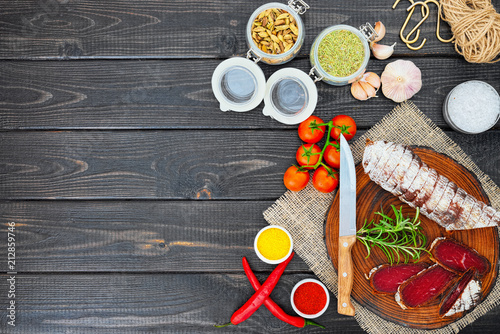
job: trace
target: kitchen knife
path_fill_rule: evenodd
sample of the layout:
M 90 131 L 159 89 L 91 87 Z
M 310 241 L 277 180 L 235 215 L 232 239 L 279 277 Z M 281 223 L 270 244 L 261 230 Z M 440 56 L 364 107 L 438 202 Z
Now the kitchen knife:
M 340 169 L 339 192 L 339 233 L 338 256 L 338 313 L 351 316 L 354 316 L 355 310 L 350 300 L 350 296 L 353 283 L 353 266 L 351 254 L 351 249 L 356 241 L 356 172 L 353 157 L 349 146 L 342 133 L 340 136 Z

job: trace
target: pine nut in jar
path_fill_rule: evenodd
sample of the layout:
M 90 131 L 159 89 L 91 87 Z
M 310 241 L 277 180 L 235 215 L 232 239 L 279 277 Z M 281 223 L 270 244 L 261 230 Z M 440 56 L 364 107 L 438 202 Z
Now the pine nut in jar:
M 270 3 L 263 5 L 255 10 L 248 21 L 246 35 L 247 43 L 250 49 L 247 54 L 247 58 L 253 59 L 256 62 L 261 61 L 268 64 L 275 65 L 283 64 L 294 58 L 299 52 L 303 44 L 305 35 L 304 25 L 299 14 L 303 13 L 310 7 L 303 1 L 289 1 L 287 5 L 279 3 Z

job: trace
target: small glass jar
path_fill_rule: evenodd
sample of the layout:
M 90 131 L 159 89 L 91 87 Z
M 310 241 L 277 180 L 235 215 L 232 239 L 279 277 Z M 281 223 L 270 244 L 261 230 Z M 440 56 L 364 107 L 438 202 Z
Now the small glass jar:
M 445 100 L 443 106 L 443 115 L 445 120 L 452 129 L 459 132 L 467 134 L 478 134 L 490 129 L 497 123 L 500 118 L 500 97 L 495 88 L 485 82 L 477 80 L 472 80 L 459 84 L 450 91 Z
M 310 57 L 310 61 L 312 68 L 309 74 L 314 77 L 314 81 L 324 81 L 324 82 L 332 85 L 341 86 L 349 84 L 360 78 L 365 71 L 370 57 L 370 52 L 369 43 L 376 35 L 372 26 L 368 23 L 367 23 L 358 29 L 348 25 L 337 25 L 331 26 L 323 30 L 315 39 L 311 48 Z M 351 32 L 360 39 L 363 46 L 364 55 L 363 56 L 363 60 L 359 68 L 353 74 L 343 77 L 337 77 L 330 74 L 321 66 L 319 59 L 319 46 L 326 36 L 337 30 L 339 31 L 344 30 Z
M 256 9 L 251 16 L 247 24 L 246 33 L 246 37 L 247 43 L 250 49 L 247 53 L 247 58 L 251 59 L 256 62 L 262 61 L 263 62 L 272 65 L 281 65 L 293 59 L 298 53 L 303 45 L 305 34 L 304 24 L 299 14 L 303 14 L 309 7 L 303 0 L 290 0 L 287 5 L 274 2 L 265 4 Z M 288 51 L 277 54 L 271 54 L 261 50 L 254 40 L 252 35 L 254 32 L 252 31 L 253 23 L 260 14 L 265 11 L 274 8 L 281 9 L 289 13 L 294 19 L 298 32 L 297 38 L 292 47 Z

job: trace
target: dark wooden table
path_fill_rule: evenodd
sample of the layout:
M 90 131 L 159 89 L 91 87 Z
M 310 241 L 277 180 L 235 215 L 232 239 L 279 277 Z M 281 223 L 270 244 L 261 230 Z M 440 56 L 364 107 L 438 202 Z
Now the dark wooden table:
M 239 326 L 216 330 L 212 325 L 224 322 L 253 292 L 242 270 L 241 257 L 246 256 L 262 282 L 274 267 L 257 260 L 252 248 L 254 234 L 267 224 L 261 213 L 286 191 L 282 181 L 284 170 L 294 162 L 294 153 L 300 143 L 294 126 L 286 126 L 262 115 L 262 105 L 248 113 L 221 112 L 210 86 L 212 72 L 223 59 L 246 55 L 245 27 L 251 13 L 266 1 L 118 0 L 52 0 L 24 1 L 0 0 L 0 149 L 1 281 L 1 333 L 123 333 L 160 332 L 215 333 L 314 332 L 357 333 L 363 331 L 353 318 L 338 315 L 333 305 L 319 320 L 329 331 L 312 328 L 300 330 L 275 319 L 264 307 Z M 470 64 L 449 45 L 434 39 L 435 17 L 429 18 L 421 32 L 429 40 L 421 51 L 410 51 L 399 39 L 399 30 L 406 16 L 406 2 L 391 10 L 392 1 L 308 1 L 311 7 L 303 17 L 308 35 L 298 57 L 282 67 L 259 64 L 267 76 L 286 65 L 309 71 L 308 55 L 314 37 L 327 26 L 343 23 L 355 26 L 368 22 L 384 21 L 388 31 L 383 43 L 398 42 L 394 56 L 384 62 L 372 58 L 367 69 L 380 75 L 388 61 L 409 58 L 423 71 L 423 89 L 411 100 L 455 141 L 496 184 L 500 184 L 500 126 L 479 135 L 463 135 L 449 129 L 440 111 L 445 95 L 458 83 L 473 79 L 486 81 L 500 91 L 500 64 Z M 340 113 L 354 117 L 361 135 L 397 105 L 383 96 L 363 103 L 352 98 L 349 87 L 335 87 L 319 82 L 319 99 L 315 114 L 327 120 Z M 292 261 L 271 297 L 289 313 L 293 313 L 288 296 L 295 282 L 315 275 L 298 256 Z M 15 222 L 15 298 L 8 297 L 7 237 L 9 222 Z M 467 333 L 498 332 L 500 311 L 498 307 L 463 330 Z M 7 324 L 6 309 L 10 300 L 16 301 L 15 328 Z M 450 37 L 450 28 L 443 23 L 442 35 Z

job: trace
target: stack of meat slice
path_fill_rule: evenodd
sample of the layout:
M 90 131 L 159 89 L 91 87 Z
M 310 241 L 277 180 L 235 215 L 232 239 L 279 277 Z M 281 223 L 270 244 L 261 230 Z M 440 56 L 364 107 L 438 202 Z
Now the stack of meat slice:
M 482 285 L 481 278 L 491 270 L 491 264 L 487 258 L 481 255 L 475 250 L 453 239 L 440 237 L 435 239 L 430 248 L 431 258 L 435 263 L 431 265 L 424 263 L 401 264 L 392 266 L 386 264 L 374 267 L 366 277 L 375 292 L 379 294 L 393 294 L 396 301 L 402 309 L 412 309 L 425 306 L 439 300 L 439 316 L 446 317 L 454 315 L 461 316 L 475 307 L 480 301 L 482 297 Z
M 365 171 L 373 181 L 411 206 L 420 208 L 420 212 L 448 230 L 460 230 L 496 226 L 500 225 L 500 212 L 473 197 L 446 177 L 437 173 L 436 170 L 432 169 L 415 154 L 410 147 L 386 141 L 368 141 L 364 152 L 362 164 Z

